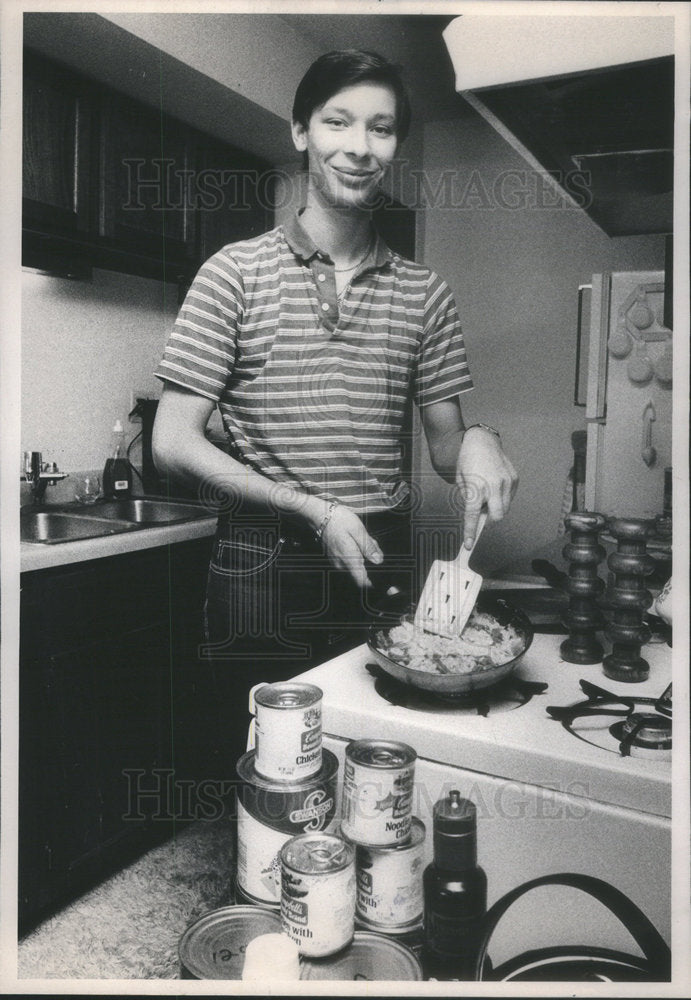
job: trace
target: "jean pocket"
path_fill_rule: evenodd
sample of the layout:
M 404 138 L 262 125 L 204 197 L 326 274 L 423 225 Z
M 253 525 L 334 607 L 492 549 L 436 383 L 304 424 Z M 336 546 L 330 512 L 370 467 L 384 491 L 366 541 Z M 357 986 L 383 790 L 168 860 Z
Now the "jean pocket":
M 264 572 L 272 566 L 280 554 L 284 544 L 284 539 L 280 537 L 274 541 L 273 539 L 263 542 L 251 541 L 244 539 L 216 539 L 210 562 L 210 569 L 211 573 L 226 577 L 242 577 L 255 576 Z

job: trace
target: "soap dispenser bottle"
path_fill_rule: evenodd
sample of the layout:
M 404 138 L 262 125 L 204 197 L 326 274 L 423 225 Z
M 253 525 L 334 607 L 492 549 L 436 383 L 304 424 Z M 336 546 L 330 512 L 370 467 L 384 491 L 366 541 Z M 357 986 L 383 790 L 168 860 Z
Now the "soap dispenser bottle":
M 451 790 L 448 795 L 437 801 L 433 811 L 433 861 L 425 870 L 423 877 L 424 905 L 424 928 L 423 963 L 426 977 L 442 981 L 465 981 L 474 979 L 474 967 L 487 904 L 487 880 L 484 870 L 477 865 L 477 817 L 474 802 L 461 797 L 459 790 Z
M 116 420 L 112 434 L 111 456 L 106 461 L 103 471 L 102 479 L 103 483 L 103 493 L 105 497 L 121 497 L 130 495 L 132 487 L 132 476 L 130 464 L 125 452 L 124 435 L 124 430 L 120 420 Z

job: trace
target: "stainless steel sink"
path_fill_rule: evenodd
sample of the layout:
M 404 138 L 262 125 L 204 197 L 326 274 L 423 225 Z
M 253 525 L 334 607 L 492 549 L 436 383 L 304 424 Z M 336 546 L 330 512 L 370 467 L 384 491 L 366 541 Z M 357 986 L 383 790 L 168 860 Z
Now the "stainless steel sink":
M 117 522 L 91 517 L 83 517 L 76 514 L 62 512 L 34 511 L 21 511 L 20 520 L 21 541 L 51 544 L 105 536 L 134 530 L 135 525 L 125 522 Z
M 124 498 L 112 500 L 98 501 L 92 505 L 78 505 L 73 511 L 83 517 L 105 519 L 111 521 L 124 521 L 140 525 L 164 525 L 212 516 L 211 512 L 205 508 L 196 504 L 162 498 Z
M 22 509 L 20 517 L 21 541 L 51 544 L 100 537 L 156 526 L 170 525 L 213 516 L 212 512 L 198 504 L 159 498 L 124 498 L 122 499 L 97 501 L 93 504 L 71 504 L 52 510 L 42 510 Z

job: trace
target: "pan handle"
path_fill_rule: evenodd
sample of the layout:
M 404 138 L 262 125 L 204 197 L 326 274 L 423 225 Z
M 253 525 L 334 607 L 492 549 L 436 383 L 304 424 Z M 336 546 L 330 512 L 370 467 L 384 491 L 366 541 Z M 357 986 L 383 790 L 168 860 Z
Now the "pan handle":
M 475 964 L 474 981 L 481 981 L 490 938 L 500 919 L 513 903 L 531 889 L 546 885 L 565 885 L 581 890 L 597 899 L 617 917 L 630 933 L 644 954 L 650 973 L 660 981 L 669 981 L 671 973 L 671 952 L 665 941 L 644 913 L 623 893 L 608 883 L 594 877 L 578 873 L 561 873 L 536 878 L 512 890 L 496 902 L 487 913 L 483 925 L 483 931 Z
M 569 579 L 568 574 L 559 570 L 549 561 L 542 559 L 533 559 L 531 565 L 533 571 L 544 578 L 550 586 L 559 591 L 566 591 L 566 586 Z

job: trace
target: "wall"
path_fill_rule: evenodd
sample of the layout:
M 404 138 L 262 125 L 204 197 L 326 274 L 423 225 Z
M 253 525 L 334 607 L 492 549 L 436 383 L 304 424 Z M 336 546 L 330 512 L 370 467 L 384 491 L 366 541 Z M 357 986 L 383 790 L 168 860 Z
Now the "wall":
M 148 279 L 94 269 L 92 281 L 78 281 L 46 276 L 25 269 L 22 273 L 22 324 L 21 449 L 42 451 L 44 461 L 57 461 L 59 468 L 73 475 L 59 486 L 48 490 L 49 499 L 70 499 L 75 485 L 74 472 L 101 469 L 108 454 L 115 419 L 122 420 L 128 443 L 139 428 L 127 421 L 133 390 L 143 390 L 158 398 L 161 386 L 151 373 L 159 359 L 177 310 L 177 287 Z M 133 451 L 132 458 L 138 463 L 138 455 Z
M 104 13 L 104 18 L 224 85 L 232 91 L 251 96 L 253 102 L 285 120 L 290 120 L 295 88 L 306 68 L 320 53 L 319 47 L 295 30 L 281 18 L 270 14 L 265 15 L 236 13 L 231 17 L 224 13 L 179 14 L 168 13 Z
M 664 260 L 664 237 L 608 238 L 581 210 L 566 208 L 549 188 L 540 200 L 529 178 L 504 173 L 527 170 L 523 159 L 470 108 L 460 121 L 435 122 L 426 125 L 424 163 L 428 192 L 420 233 L 423 260 L 447 279 L 457 298 L 476 388 L 462 399 L 466 422 L 482 421 L 500 428 L 505 448 L 520 473 L 520 488 L 508 517 L 485 533 L 477 551 L 478 566 L 488 571 L 526 556 L 556 536 L 565 482 L 571 462 L 570 431 L 584 426 L 583 410 L 573 407 L 578 284 L 587 283 L 594 271 L 662 268 Z M 425 484 L 424 512 L 434 517 L 448 511 L 448 488 L 431 472 L 425 446 L 420 443 L 418 459 Z M 431 197 L 447 170 L 454 184 L 450 197 Z M 521 207 L 520 187 L 532 196 Z M 519 207 L 501 207 L 502 191 L 505 202 Z

